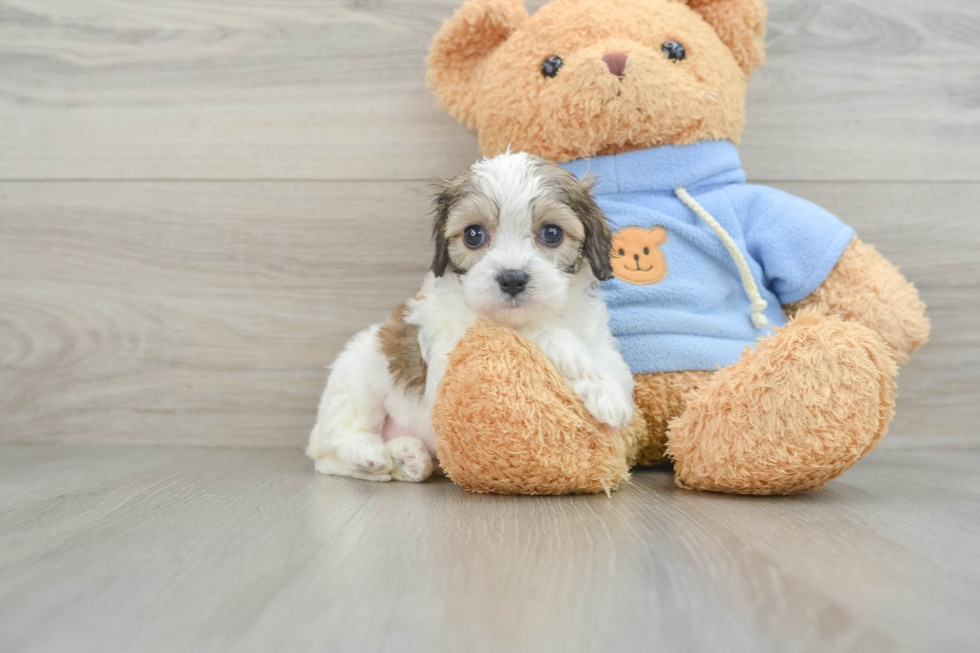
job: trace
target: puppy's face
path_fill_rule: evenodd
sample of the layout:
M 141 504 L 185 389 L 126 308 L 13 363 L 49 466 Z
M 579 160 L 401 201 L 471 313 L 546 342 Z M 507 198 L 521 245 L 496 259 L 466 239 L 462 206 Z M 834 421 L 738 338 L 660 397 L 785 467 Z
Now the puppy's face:
M 610 278 L 611 237 L 606 221 L 590 193 L 590 183 L 577 180 L 572 174 L 545 160 L 522 152 L 480 161 L 464 173 L 445 183 L 437 197 L 434 235 L 436 250 L 432 269 L 435 275 L 457 274 L 468 306 L 479 314 L 501 324 L 518 327 L 559 312 L 567 305 L 573 279 L 585 276 L 602 280 Z

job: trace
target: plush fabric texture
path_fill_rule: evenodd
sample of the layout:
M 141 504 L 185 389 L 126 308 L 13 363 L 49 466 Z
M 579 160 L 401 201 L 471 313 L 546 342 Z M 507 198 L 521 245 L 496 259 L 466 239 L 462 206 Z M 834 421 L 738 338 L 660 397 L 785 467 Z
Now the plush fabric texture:
M 640 410 L 629 427 L 618 433 L 594 420 L 564 379 L 537 348 L 510 330 L 482 323 L 472 329 L 452 353 L 448 370 L 441 383 L 432 416 L 438 436 L 439 461 L 449 478 L 463 487 L 474 492 L 512 494 L 556 494 L 608 492 L 617 489 L 621 482 L 629 478 L 629 468 L 647 434 Z
M 790 316 L 810 305 L 821 304 L 828 306 L 830 311 L 846 320 L 855 321 L 874 329 L 890 347 L 899 364 L 906 364 L 911 353 L 923 345 L 928 339 L 931 324 L 925 314 L 925 306 L 913 285 L 871 245 L 854 238 L 826 281 L 806 299 L 785 307 Z
M 688 396 L 711 379 L 714 373 L 710 371 L 684 371 L 652 374 L 640 374 L 635 376 L 634 400 L 637 408 L 641 411 L 647 426 L 647 431 L 641 448 L 636 458 L 636 465 L 653 466 L 668 462 L 666 451 L 667 447 L 669 422 L 684 413 Z
M 610 325 L 634 374 L 695 370 L 714 370 L 737 362 L 745 347 L 767 333 L 754 325 L 751 314 L 752 299 L 747 296 L 736 263 L 716 232 L 677 197 L 675 190 L 682 186 L 724 229 L 745 258 L 763 300 L 769 304 L 764 314 L 773 328 L 786 323 L 781 305 L 801 300 L 815 291 L 830 273 L 854 235 L 854 230 L 819 206 L 770 187 L 746 184 L 737 149 L 728 141 L 710 141 L 693 145 L 665 146 L 569 162 L 561 165 L 580 178 L 590 174 L 599 180 L 593 191 L 615 234 L 632 229 L 665 228 L 668 238 L 659 248 L 666 259 L 667 271 L 660 283 L 640 283 L 618 276 L 602 284 L 610 316 Z M 637 267 L 643 257 L 634 254 Z
M 518 0 L 469 0 L 444 24 L 430 48 L 428 82 L 444 109 L 479 132 L 480 147 L 487 156 L 512 148 L 566 163 L 575 173 L 598 172 L 598 202 L 622 228 L 635 227 L 650 234 L 625 234 L 619 242 L 650 269 L 627 284 L 625 272 L 607 286 L 612 306 L 619 300 L 626 311 L 613 310 L 620 338 L 637 371 L 688 369 L 635 374 L 637 419 L 619 435 L 599 429 L 542 354 L 507 330 L 482 327 L 469 334 L 454 353 L 433 412 L 441 456 L 451 477 L 469 490 L 518 494 L 596 492 L 616 487 L 632 465 L 673 461 L 680 487 L 744 494 L 786 494 L 819 487 L 848 468 L 882 439 L 892 414 L 895 365 L 928 340 L 929 324 L 917 292 L 893 265 L 819 208 L 779 192 L 746 185 L 735 149 L 744 125 L 745 88 L 751 71 L 763 62 L 766 10 L 764 0 L 553 0 L 530 17 Z M 689 239 L 702 238 L 693 226 L 698 218 L 672 194 L 681 185 L 726 229 L 742 236 L 736 243 L 769 305 L 765 315 L 778 329 L 744 333 L 720 356 L 706 340 L 689 352 L 665 351 L 677 345 L 647 340 L 667 312 L 645 299 L 644 290 L 666 290 L 677 274 L 676 249 L 688 233 L 656 230 L 666 222 L 691 228 Z M 727 301 L 748 322 L 748 301 L 718 236 L 705 231 L 703 245 L 708 255 L 703 286 L 725 295 L 698 298 L 713 308 Z M 661 47 L 668 41 L 681 42 L 688 56 L 671 61 Z M 556 55 L 563 63 L 552 78 L 542 74 L 542 61 Z M 633 332 L 645 341 L 631 347 Z
M 739 362 L 716 373 L 709 382 L 689 398 L 685 412 L 671 422 L 667 453 L 674 462 L 676 484 L 684 488 L 759 495 L 790 494 L 820 487 L 846 470 L 880 442 L 893 415 L 896 364 L 887 345 L 868 327 L 823 314 L 824 306 L 812 306 L 801 311 L 789 325 L 759 342 L 754 351 L 748 349 Z
M 667 144 L 688 144 L 706 140 L 738 140 L 744 125 L 745 88 L 749 71 L 763 59 L 765 4 L 760 0 L 692 2 L 691 6 L 675 0 L 555 0 L 527 18 L 520 3 L 509 0 L 477 0 L 463 5 L 441 28 L 430 49 L 428 82 L 444 109 L 479 132 L 481 150 L 491 156 L 510 148 L 527 151 L 558 162 Z M 629 55 L 623 79 L 607 73 L 602 57 L 609 52 Z M 661 47 L 670 39 L 682 42 L 689 56 L 682 62 L 669 61 Z M 550 56 L 560 56 L 564 64 L 554 78 L 542 76 L 541 63 Z
M 768 11 L 762 0 L 687 0 L 688 6 L 699 13 L 715 30 L 724 43 L 728 46 L 744 71 L 748 74 L 765 61 L 765 27 Z
M 487 63 L 488 55 L 500 45 L 527 19 L 528 15 L 521 2 L 509 0 L 474 0 L 463 5 L 436 36 L 430 49 L 429 64 L 427 79 L 429 87 L 434 90 L 441 105 L 460 120 L 472 128 L 476 127 L 474 110 L 480 96 L 480 86 L 471 82 L 480 76 Z

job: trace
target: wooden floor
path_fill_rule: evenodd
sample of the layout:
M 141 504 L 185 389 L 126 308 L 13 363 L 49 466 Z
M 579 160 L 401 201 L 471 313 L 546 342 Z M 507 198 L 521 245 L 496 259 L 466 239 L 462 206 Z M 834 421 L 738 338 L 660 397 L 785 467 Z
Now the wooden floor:
M 443 479 L 419 485 L 385 484 L 317 476 L 297 450 L 41 445 L 0 447 L 0 648 L 5 652 L 230 651 L 447 651 L 717 651 L 753 653 L 799 651 L 980 651 L 980 441 L 937 437 L 931 442 L 894 439 L 833 485 L 806 495 L 775 499 L 699 494 L 675 488 L 668 471 L 642 471 L 614 497 L 520 498 L 470 495 Z
M 933 339 L 901 372 L 897 415 L 883 447 L 826 489 L 799 498 L 759 499 L 692 494 L 676 490 L 667 471 L 644 472 L 615 496 L 538 499 L 469 496 L 446 481 L 406 487 L 315 477 L 300 450 L 313 421 L 326 366 L 349 336 L 416 292 L 429 258 L 429 182 L 458 172 L 477 158 L 476 137 L 440 110 L 424 85 L 424 56 L 431 36 L 462 0 L 0 0 L 0 653 L 27 651 L 705 651 L 979 651 L 980 642 L 980 20 L 977 0 L 770 0 L 769 59 L 749 83 L 748 126 L 739 150 L 750 179 L 814 200 L 853 225 L 919 287 L 933 321 Z

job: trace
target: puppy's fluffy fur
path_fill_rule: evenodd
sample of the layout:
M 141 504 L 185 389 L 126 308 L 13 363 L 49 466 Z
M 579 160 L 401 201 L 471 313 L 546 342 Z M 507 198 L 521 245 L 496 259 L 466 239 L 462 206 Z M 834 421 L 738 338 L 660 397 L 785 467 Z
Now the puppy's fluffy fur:
M 443 184 L 436 199 L 434 262 L 418 297 L 395 310 L 385 323 L 375 325 L 357 334 L 338 357 L 329 376 L 307 451 L 319 472 L 377 481 L 424 481 L 433 471 L 437 442 L 429 414 L 450 353 L 469 328 L 480 318 L 511 328 L 536 344 L 564 375 L 597 421 L 619 428 L 629 424 L 633 410 L 633 380 L 608 327 L 607 315 L 597 281 L 610 278 L 611 237 L 605 219 L 589 192 L 590 187 L 556 165 L 526 153 L 506 154 L 479 162 L 459 176 Z

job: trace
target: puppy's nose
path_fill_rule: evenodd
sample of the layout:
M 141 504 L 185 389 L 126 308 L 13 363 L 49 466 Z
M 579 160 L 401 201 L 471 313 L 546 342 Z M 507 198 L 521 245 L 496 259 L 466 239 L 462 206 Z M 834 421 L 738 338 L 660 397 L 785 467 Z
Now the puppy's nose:
M 624 74 L 628 58 L 626 54 L 620 53 L 610 53 L 603 56 L 602 59 L 606 64 L 610 72 L 618 77 L 624 77 Z
M 506 293 L 514 297 L 525 291 L 529 278 L 529 274 L 522 270 L 506 270 L 499 273 L 496 278 L 502 290 Z

